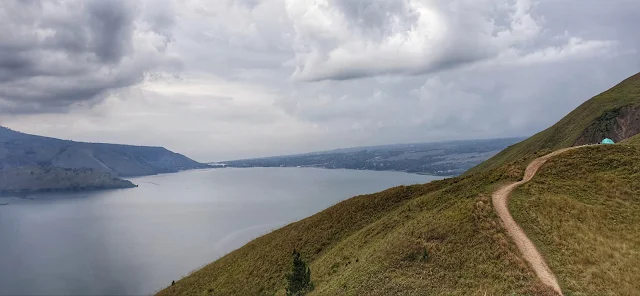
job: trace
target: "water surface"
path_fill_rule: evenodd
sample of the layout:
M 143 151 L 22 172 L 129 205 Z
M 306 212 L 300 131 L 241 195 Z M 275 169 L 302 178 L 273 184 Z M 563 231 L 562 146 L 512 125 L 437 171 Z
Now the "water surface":
M 310 168 L 252 168 L 201 170 L 136 178 L 131 179 L 139 188 L 81 193 L 48 194 L 19 198 L 0 198 L 0 204 L 9 203 L 0 207 L 0 295 L 144 295 L 153 293 L 200 267 L 241 246 L 253 238 L 289 223 L 313 214 L 354 195 L 376 192 L 396 185 L 425 183 L 440 177 L 391 172 L 316 169 Z

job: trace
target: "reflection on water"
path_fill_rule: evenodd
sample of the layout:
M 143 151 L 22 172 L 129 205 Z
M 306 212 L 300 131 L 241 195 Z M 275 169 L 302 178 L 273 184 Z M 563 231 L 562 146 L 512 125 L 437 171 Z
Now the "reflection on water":
M 438 177 L 391 172 L 382 172 L 301 168 L 254 168 L 238 169 L 201 170 L 137 178 L 131 179 L 139 188 L 84 193 L 50 194 L 18 198 L 0 198 L 0 222 L 0 295 L 26 294 L 51 295 L 132 295 L 151 294 L 192 271 L 242 245 L 251 239 L 291 222 L 313 214 L 351 196 L 379 191 L 389 187 L 404 184 L 426 183 Z

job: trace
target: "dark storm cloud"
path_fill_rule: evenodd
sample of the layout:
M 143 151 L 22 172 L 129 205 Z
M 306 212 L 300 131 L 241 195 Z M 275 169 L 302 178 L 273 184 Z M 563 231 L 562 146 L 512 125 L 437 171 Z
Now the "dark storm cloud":
M 116 1 L 96 1 L 88 3 L 87 12 L 88 33 L 91 41 L 90 48 L 102 62 L 109 63 L 118 63 L 123 56 L 131 49 L 131 42 L 133 31 L 134 11 L 133 7 L 128 7 L 130 2 L 125 2 L 125 0 L 120 0 Z
M 145 15 L 143 3 L 126 0 L 82 0 L 66 1 L 48 0 L 34 1 L 5 0 L 0 3 L 0 105 L 2 113 L 64 111 L 69 105 L 100 99 L 110 90 L 129 86 L 140 82 L 145 72 L 164 66 L 175 65 L 177 61 L 164 54 L 171 39 L 172 20 L 169 14 L 158 12 Z

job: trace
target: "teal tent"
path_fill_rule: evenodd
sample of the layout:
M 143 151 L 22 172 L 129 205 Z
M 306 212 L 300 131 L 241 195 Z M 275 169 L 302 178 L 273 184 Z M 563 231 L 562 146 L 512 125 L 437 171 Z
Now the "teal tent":
M 612 140 L 608 138 L 606 138 L 602 140 L 601 144 L 614 144 L 616 143 Z

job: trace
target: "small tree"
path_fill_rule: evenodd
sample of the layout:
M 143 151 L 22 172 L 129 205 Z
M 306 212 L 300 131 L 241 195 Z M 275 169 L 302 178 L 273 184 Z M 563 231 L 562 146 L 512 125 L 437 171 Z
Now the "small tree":
M 305 262 L 301 259 L 301 255 L 298 251 L 294 249 L 293 254 L 293 261 L 292 272 L 287 275 L 287 279 L 286 296 L 301 296 L 313 290 L 313 284 L 310 279 L 311 273 L 309 268 Z

